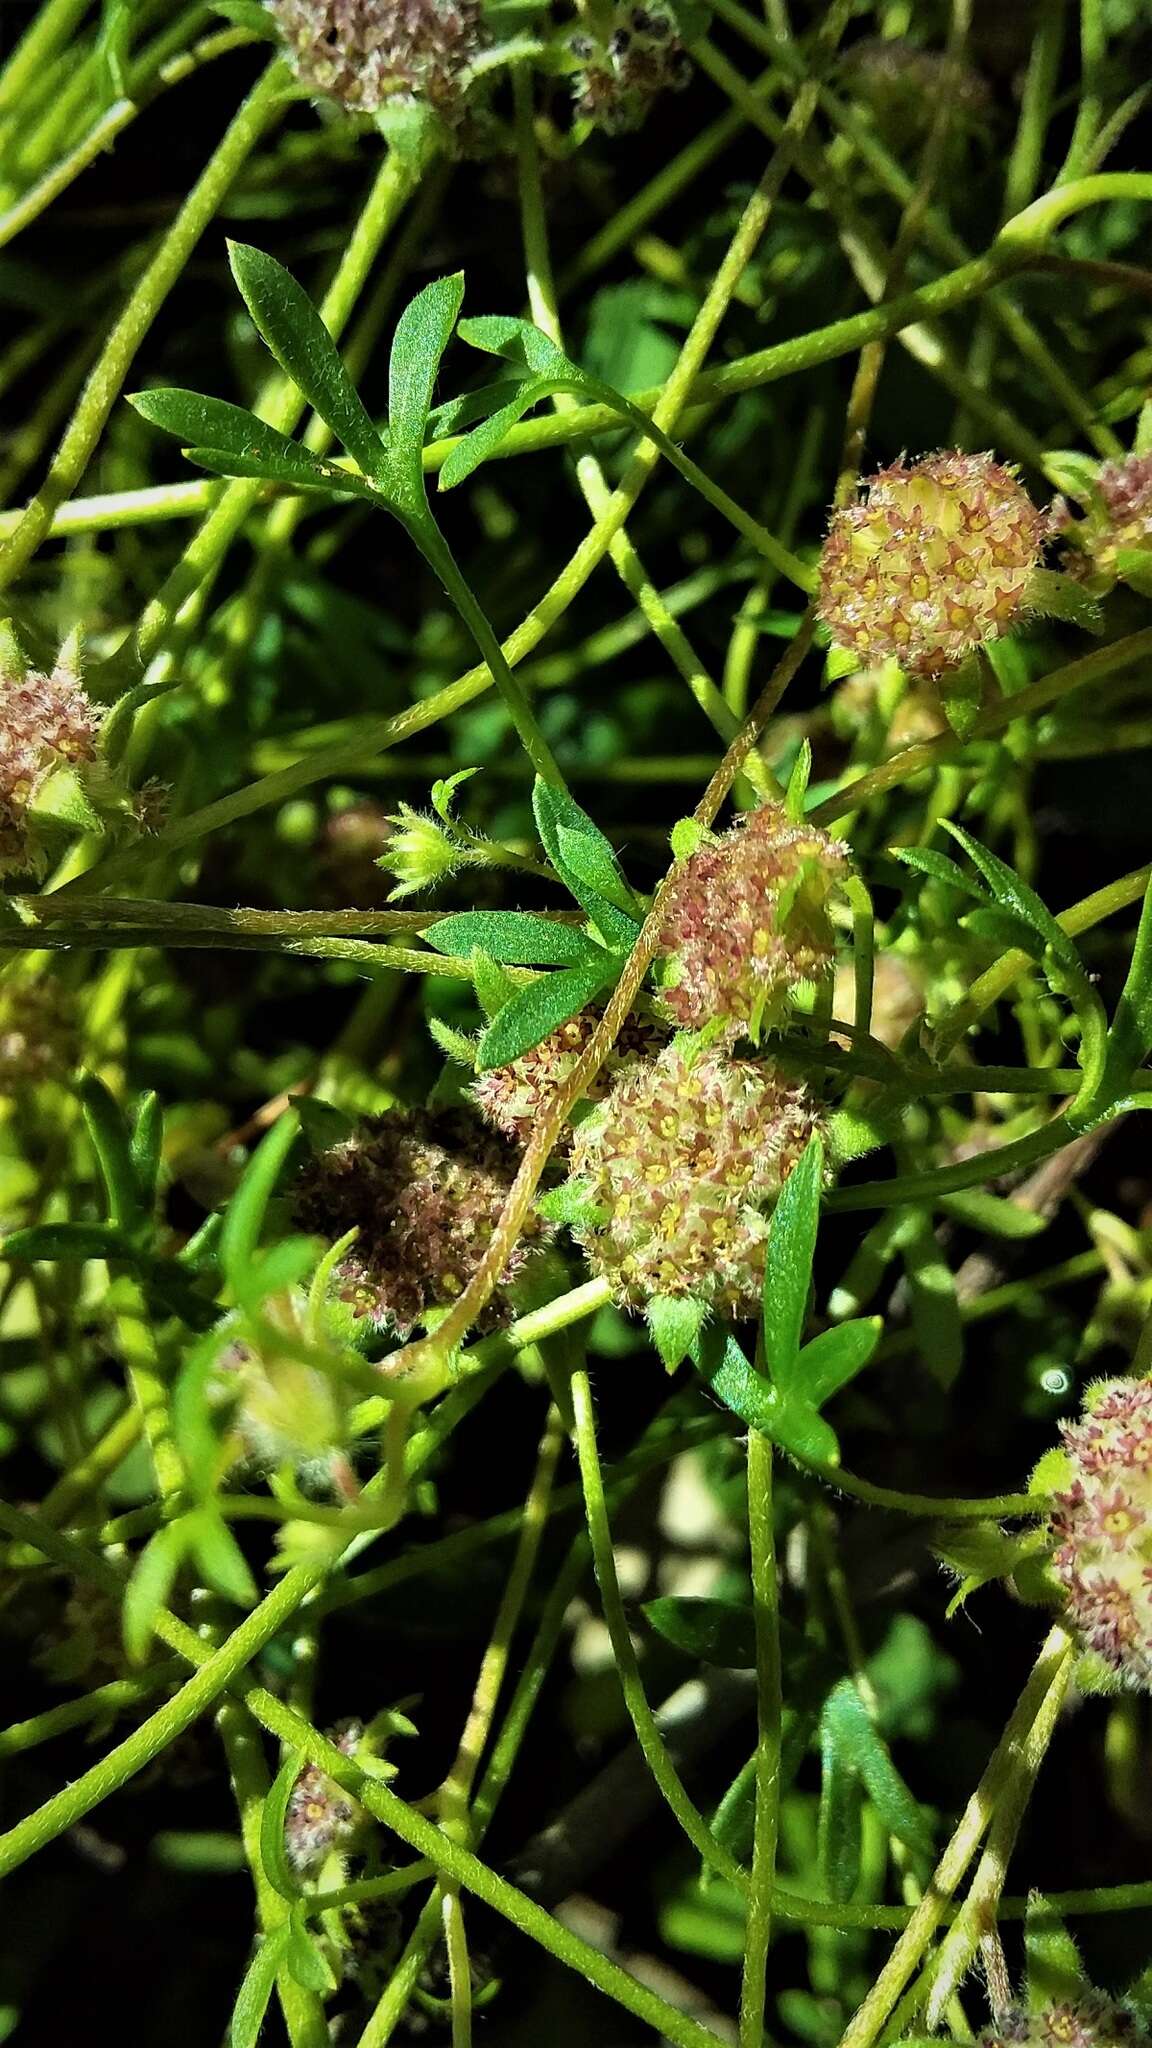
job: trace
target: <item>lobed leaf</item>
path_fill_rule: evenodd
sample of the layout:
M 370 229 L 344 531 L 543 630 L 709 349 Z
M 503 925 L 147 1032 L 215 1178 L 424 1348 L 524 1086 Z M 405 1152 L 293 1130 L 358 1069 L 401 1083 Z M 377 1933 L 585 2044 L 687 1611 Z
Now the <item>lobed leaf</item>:
M 234 278 L 258 330 L 274 358 L 369 479 L 382 476 L 386 460 L 385 443 L 364 406 L 332 338 L 315 305 L 290 272 L 264 252 L 249 245 L 230 242 L 229 255 Z

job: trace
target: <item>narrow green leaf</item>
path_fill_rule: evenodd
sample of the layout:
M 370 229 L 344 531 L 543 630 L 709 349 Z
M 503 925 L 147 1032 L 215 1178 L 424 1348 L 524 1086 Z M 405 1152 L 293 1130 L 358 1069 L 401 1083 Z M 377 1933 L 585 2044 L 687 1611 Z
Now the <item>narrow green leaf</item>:
M 707 1312 L 705 1305 L 689 1297 L 656 1296 L 650 1299 L 645 1312 L 650 1335 L 667 1371 L 674 1371 L 688 1354 L 700 1331 Z
M 235 1536 L 219 1512 L 210 1506 L 203 1506 L 191 1517 L 192 1531 L 189 1547 L 206 1585 L 221 1598 L 246 1609 L 255 1605 L 259 1595 L 257 1586 Z
M 784 1396 L 774 1406 L 769 1423 L 764 1431 L 778 1447 L 805 1465 L 832 1468 L 840 1464 L 840 1448 L 837 1436 L 827 1421 L 803 1400 Z
M 559 853 L 566 871 L 597 897 L 630 918 L 638 927 L 641 920 L 637 900 L 625 879 L 610 845 L 601 834 L 591 835 L 582 830 L 578 831 L 560 822 L 556 834 Z
M 482 946 L 474 945 L 471 950 L 470 961 L 474 989 L 480 1006 L 488 1020 L 493 1020 L 517 992 L 518 985 Z
M 123 1260 L 130 1262 L 136 1258 L 136 1249 L 131 1240 L 121 1228 L 105 1224 L 63 1223 L 31 1226 L 10 1233 L 0 1241 L 4 1257 L 11 1260 L 81 1262 L 91 1259 Z
M 264 1871 L 269 1881 L 282 1897 L 295 1902 L 300 1896 L 301 1888 L 288 1860 L 285 1833 L 288 1804 L 304 1765 L 302 1757 L 296 1752 L 291 1752 L 285 1758 L 270 1789 L 263 1802 L 260 1833 L 260 1856 Z
M 289 1917 L 289 1938 L 285 1952 L 285 1965 L 293 1980 L 303 1988 L 323 1997 L 329 1995 L 337 1987 L 335 1975 L 318 1945 L 298 1906 Z
M 796 1370 L 809 1298 L 822 1191 L 824 1154 L 820 1140 L 814 1137 L 785 1181 L 771 1219 L 766 1254 L 763 1293 L 763 1335 L 765 1364 L 770 1377 L 784 1390 L 801 1389 Z
M 561 966 L 575 964 L 594 958 L 603 966 L 603 956 L 578 927 L 528 912 L 478 911 L 443 917 L 423 931 L 422 938 L 441 953 L 467 955 L 478 947 L 500 964 L 531 966 Z
M 1012 869 L 962 828 L 945 820 L 946 828 L 965 850 L 987 882 L 997 902 L 1039 934 L 1047 948 L 1071 970 L 1083 976 L 1084 970 L 1074 943 L 1033 889 Z
M 244 408 L 208 396 L 181 389 L 171 388 L 135 394 L 129 401 L 144 419 L 179 438 L 187 450 L 194 451 L 198 461 L 210 455 L 204 466 L 213 468 L 234 458 L 244 466 L 236 474 L 263 476 L 307 488 L 332 489 L 333 467 Z
M 1128 1085 L 1152 1048 L 1152 884 L 1151 880 L 1144 897 L 1135 941 L 1124 985 L 1117 1003 L 1109 1038 L 1106 1076 L 1118 1091 Z
M 114 1225 L 131 1226 L 140 1220 L 140 1207 L 132 1156 L 130 1132 L 122 1112 L 104 1083 L 94 1073 L 86 1073 L 80 1078 L 79 1093 L 83 1114 L 104 1184 L 109 1220 Z
M 1024 1928 L 1024 1942 L 1026 1966 L 1026 1988 L 1029 2012 L 1080 2002 L 1085 1995 L 1086 1979 L 1078 1949 L 1055 1908 L 1040 1893 L 1032 1892 L 1027 1901 Z
M 826 1700 L 821 1722 L 822 1738 L 863 1784 L 885 1828 L 916 1853 L 930 1856 L 933 1846 L 931 1830 L 920 1807 L 893 1764 L 886 1745 L 875 1726 L 853 1679 L 847 1677 L 834 1687 Z
M 461 433 L 507 406 L 520 390 L 526 380 L 522 377 L 511 376 L 500 379 L 435 406 L 428 415 L 427 432 L 430 442 Z
M 251 1157 L 225 1213 L 220 1242 L 221 1263 L 229 1285 L 236 1291 L 244 1283 L 254 1259 L 269 1202 L 299 1133 L 299 1119 L 289 1110 L 272 1127 Z
M 812 750 L 810 741 L 805 738 L 799 749 L 790 774 L 785 794 L 785 807 L 788 818 L 795 824 L 803 823 L 807 793 L 812 768 Z
M 678 1649 L 711 1665 L 728 1668 L 752 1668 L 756 1661 L 755 1626 L 751 1607 L 720 1599 L 666 1596 L 644 1603 L 642 1612 L 656 1632 Z
M 883 1330 L 883 1321 L 879 1316 L 843 1322 L 823 1332 L 804 1346 L 800 1353 L 796 1369 L 797 1384 L 813 1407 L 818 1409 L 867 1365 L 873 1355 Z
M 828 1898 L 840 1904 L 852 1899 L 860 1876 L 863 1788 L 857 1775 L 849 1766 L 829 1729 L 821 1724 L 821 1786 L 817 1838 L 817 1862 L 820 1884 Z
M 332 338 L 310 298 L 290 273 L 265 252 L 235 241 L 228 246 L 233 275 L 256 326 L 272 354 L 315 411 L 324 420 L 367 478 L 381 476 L 386 457 L 383 441 L 359 397 Z
M 639 921 L 638 913 L 619 908 L 620 901 L 635 903 L 619 869 L 612 846 L 593 821 L 566 792 L 537 778 L 533 793 L 533 810 L 542 844 L 560 879 L 589 915 L 609 946 L 618 951 L 629 951 L 634 942 Z M 593 873 L 611 877 L 613 899 L 585 878 Z M 564 847 L 572 848 L 578 838 L 582 872 L 571 869 Z M 570 837 L 562 843 L 561 827 Z
M 426 505 L 422 455 L 432 398 L 441 359 L 452 335 L 464 294 L 464 275 L 458 273 L 429 283 L 406 307 L 396 326 L 389 365 L 389 421 L 391 454 L 396 480 L 402 484 L 408 505 L 414 509 Z
M 1100 606 L 1077 580 L 1059 571 L 1039 569 L 1033 571 L 1023 600 L 1029 610 L 1043 616 L 1054 617 L 1074 625 L 1096 637 L 1104 631 L 1104 616 Z
M 968 1227 L 987 1235 L 1009 1240 L 1026 1239 L 1046 1231 L 1050 1218 L 1010 1200 L 992 1195 L 985 1191 L 974 1189 L 940 1197 L 935 1206 L 944 1214 Z
M 499 356 L 536 375 L 572 379 L 579 385 L 592 381 L 549 337 L 531 323 L 514 316 L 490 315 L 469 317 L 459 322 L 459 335 L 467 344 L 486 353 Z
M 708 1325 L 692 1347 L 693 1360 L 715 1396 L 749 1427 L 756 1429 L 803 1462 L 832 1467 L 839 1463 L 839 1443 L 832 1428 L 801 1398 L 787 1396 L 752 1367 L 735 1339 Z
M 208 446 L 197 446 L 186 448 L 187 459 L 214 475 L 282 483 L 297 492 L 319 491 L 327 495 L 340 495 L 379 505 L 383 502 L 381 492 L 357 476 L 334 465 L 314 462 L 304 450 L 300 458 L 266 460 Z
M 150 1214 L 155 1206 L 163 1136 L 163 1112 L 158 1095 L 152 1090 L 141 1098 L 129 1142 L 130 1161 L 138 1206 L 144 1214 Z
M 437 487 L 441 491 L 450 490 L 465 481 L 500 447 L 510 429 L 535 405 L 548 395 L 553 386 L 545 379 L 525 379 L 501 408 L 475 428 L 450 451 L 440 470 Z
M 926 875 L 963 895 L 982 902 L 987 899 L 982 887 L 962 870 L 958 864 L 943 854 L 931 848 L 897 846 L 889 849 L 892 858 L 904 865 Z
M 122 1606 L 122 1626 L 125 1649 L 130 1662 L 138 1666 L 145 1661 L 151 1644 L 156 1618 L 166 1604 L 191 1536 L 188 1516 L 160 1526 L 140 1554 L 127 1583 Z
M 256 2048 L 275 1986 L 276 1977 L 283 1960 L 290 1934 L 289 1925 L 286 1921 L 260 1940 L 244 1977 L 233 2009 L 228 2038 L 228 2048 Z
M 608 960 L 588 962 L 558 970 L 517 991 L 489 1024 L 480 1041 L 476 1058 L 479 1072 L 503 1066 L 535 1046 L 604 990 L 611 980 L 613 963 Z

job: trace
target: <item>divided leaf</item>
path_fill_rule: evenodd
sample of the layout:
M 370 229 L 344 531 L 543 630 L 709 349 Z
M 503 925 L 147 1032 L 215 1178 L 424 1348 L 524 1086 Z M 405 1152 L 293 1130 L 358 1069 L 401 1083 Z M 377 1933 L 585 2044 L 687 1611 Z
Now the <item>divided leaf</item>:
M 228 249 L 234 278 L 256 326 L 273 356 L 368 478 L 379 478 L 386 460 L 385 443 L 366 410 L 330 334 L 314 304 L 290 272 L 264 252 L 249 245 L 233 242 Z

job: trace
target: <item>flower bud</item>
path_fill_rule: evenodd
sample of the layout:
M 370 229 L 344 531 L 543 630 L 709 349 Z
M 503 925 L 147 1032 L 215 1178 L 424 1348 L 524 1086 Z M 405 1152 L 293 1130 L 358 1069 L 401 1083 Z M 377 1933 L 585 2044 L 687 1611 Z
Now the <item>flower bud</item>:
M 571 1171 L 597 1220 L 573 1226 L 594 1273 L 608 1278 L 619 1305 L 640 1309 L 655 1297 L 690 1297 L 719 1312 L 745 1314 L 754 1311 L 762 1282 L 768 1226 L 765 1215 L 818 1125 L 817 1111 L 805 1089 L 764 1064 L 704 1051 L 693 1062 L 675 1042 L 654 1060 L 628 1067 L 574 1136 Z
M 1084 1646 L 1126 1685 L 1152 1690 L 1152 1379 L 1120 1379 L 1100 1383 L 1089 1390 L 1081 1422 L 1061 1425 L 1068 1482 L 1055 1492 L 1050 1526 L 1055 1545 L 1050 1568 L 1066 1595 L 1068 1622 Z
M 96 761 L 101 710 L 88 699 L 71 656 L 63 655 L 50 675 L 29 669 L 15 659 L 9 643 L 0 654 L 0 874 L 41 873 L 46 859 L 34 813 L 37 800 L 53 777 L 68 768 L 79 772 Z
M 469 1091 L 484 1116 L 509 1138 L 525 1144 L 539 1119 L 568 1080 L 604 1014 L 600 1007 L 590 1006 L 568 1020 L 537 1045 L 504 1067 L 481 1073 Z M 623 1026 L 608 1057 L 591 1083 L 585 1100 L 599 1102 L 618 1075 L 636 1061 L 654 1057 L 668 1041 L 669 1030 L 654 1020 L 631 1015 Z
M 244 1451 L 266 1468 L 288 1467 L 305 1478 L 338 1479 L 349 1437 L 349 1393 L 343 1358 L 337 1347 L 310 1327 L 307 1300 L 300 1292 L 286 1289 L 264 1298 L 257 1317 L 241 1314 L 225 1326 L 226 1339 L 218 1361 L 236 1401 L 234 1425 Z
M 935 677 L 980 647 L 1010 631 L 1020 618 L 1046 534 L 1046 521 L 1009 470 L 988 456 L 946 450 L 911 465 L 897 463 L 866 480 L 862 499 L 833 513 L 821 558 L 818 612 L 838 645 L 856 654 L 865 668 L 894 659 L 904 670 Z
M 485 1256 L 519 1163 L 519 1150 L 469 1110 L 394 1109 L 365 1121 L 355 1136 L 324 1151 L 302 1171 L 294 1209 L 299 1225 L 335 1240 L 356 1227 L 359 1237 L 334 1271 L 334 1289 L 362 1316 L 404 1338 L 432 1312 L 453 1305 Z M 522 1275 L 532 1252 L 528 1242 L 518 1245 L 500 1281 L 505 1290 Z M 508 1305 L 497 1296 L 479 1325 L 490 1329 L 506 1319 Z M 535 1220 L 526 1229 L 525 1240 L 544 1237 L 545 1225 Z
M 781 805 L 770 803 L 747 816 L 725 835 L 700 847 L 683 862 L 673 879 L 659 946 L 671 963 L 669 984 L 662 990 L 662 1001 L 679 1026 L 694 1030 L 721 1019 L 731 1037 L 743 1032 L 757 1038 L 762 1022 L 776 1014 L 792 989 L 832 972 L 833 934 L 828 905 L 836 886 L 849 874 L 848 847 L 815 828 L 791 823 Z
M 481 45 L 481 9 L 478 0 L 267 0 L 284 39 L 289 60 L 301 83 L 312 93 L 338 101 L 348 112 L 374 114 L 389 101 L 422 102 L 453 124 L 460 116 L 468 68 Z
M 689 82 L 693 70 L 671 11 L 658 0 L 653 5 L 618 5 L 613 9 L 611 28 L 605 41 L 583 27 L 571 40 L 572 53 L 583 61 L 573 80 L 576 115 L 611 134 L 625 133 L 641 126 L 654 100 L 665 90 L 680 90 Z
M 980 2036 L 978 2048 L 1146 2048 L 1148 2032 L 1130 2008 L 1086 1987 L 1083 1996 L 1033 2012 L 1014 2007 L 995 2025 Z
M 397 885 L 390 892 L 390 900 L 395 900 L 431 887 L 451 874 L 461 860 L 461 848 L 437 818 L 416 811 L 406 803 L 401 803 L 399 811 L 389 817 L 388 822 L 393 829 L 385 850 L 377 859 L 377 866 L 397 879 Z

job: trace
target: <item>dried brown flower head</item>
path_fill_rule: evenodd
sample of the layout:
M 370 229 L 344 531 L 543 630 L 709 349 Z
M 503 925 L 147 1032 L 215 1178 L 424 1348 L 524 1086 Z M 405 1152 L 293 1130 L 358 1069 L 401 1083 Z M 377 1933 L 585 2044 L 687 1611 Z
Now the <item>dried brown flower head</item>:
M 611 134 L 625 133 L 641 126 L 654 100 L 667 90 L 680 90 L 691 80 L 692 66 L 670 10 L 657 0 L 651 5 L 619 4 L 614 8 L 610 33 L 603 41 L 583 26 L 571 39 L 571 49 L 582 65 L 573 80 L 575 114 Z
M 480 1074 L 469 1092 L 486 1118 L 508 1137 L 525 1144 L 544 1110 L 568 1080 L 588 1044 L 604 1012 L 598 1006 L 590 1006 L 566 1022 L 532 1049 L 503 1067 Z M 654 1057 L 668 1041 L 669 1029 L 657 1021 L 631 1015 L 622 1027 L 609 1056 L 590 1085 L 587 1100 L 600 1101 L 621 1071 L 638 1060 Z
M 520 1151 L 473 1112 L 461 1109 L 431 1111 L 397 1108 L 367 1120 L 353 1137 L 324 1151 L 302 1171 L 294 1208 L 298 1224 L 336 1241 L 354 1227 L 359 1237 L 335 1271 L 335 1290 L 354 1310 L 404 1337 L 432 1311 L 450 1306 L 464 1289 L 486 1252 L 518 1165 Z M 531 1254 L 531 1243 L 519 1245 L 501 1280 L 505 1289 L 522 1274 Z M 507 1304 L 497 1296 L 480 1326 L 490 1328 L 507 1318 Z M 526 1230 L 525 1240 L 542 1239 L 547 1226 L 536 1220 Z
M 718 839 L 701 846 L 682 863 L 672 882 L 659 948 L 671 963 L 671 981 L 662 999 L 678 1025 L 692 1030 L 722 1019 L 733 1037 L 746 1030 L 755 1035 L 797 985 L 826 977 L 833 964 L 833 932 L 829 914 L 830 898 L 849 872 L 848 847 L 812 826 L 791 823 L 782 805 L 769 802 Z
M 1016 2007 L 980 2036 L 978 2048 L 1146 2048 L 1149 2036 L 1133 2010 L 1086 1986 L 1082 1996 L 1031 2013 Z
M 600 1106 L 578 1127 L 573 1144 L 571 1174 L 602 1220 L 573 1227 L 594 1272 L 609 1279 L 615 1299 L 623 1306 L 642 1309 L 655 1297 L 689 1296 L 717 1311 L 741 1314 L 754 1310 L 762 1280 L 768 1226 L 765 1215 L 818 1125 L 817 1109 L 805 1090 L 765 1064 L 705 1052 L 693 1061 L 674 1043 L 653 1061 L 626 1068 Z
M 893 660 L 908 672 L 934 676 L 957 664 L 978 647 L 1009 632 L 1020 618 L 1047 531 L 1046 517 L 1034 506 L 1011 471 L 987 456 L 945 451 L 910 465 L 897 463 L 866 480 L 860 501 L 833 514 L 821 559 L 818 611 L 837 644 L 856 654 L 862 667 Z
M 267 0 L 285 41 L 289 59 L 301 83 L 315 94 L 337 100 L 348 112 L 374 114 L 390 100 L 423 101 L 452 123 L 460 116 L 468 67 L 481 45 L 481 10 L 478 0 Z

